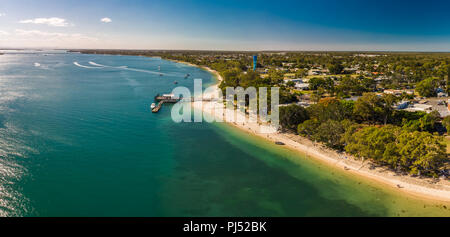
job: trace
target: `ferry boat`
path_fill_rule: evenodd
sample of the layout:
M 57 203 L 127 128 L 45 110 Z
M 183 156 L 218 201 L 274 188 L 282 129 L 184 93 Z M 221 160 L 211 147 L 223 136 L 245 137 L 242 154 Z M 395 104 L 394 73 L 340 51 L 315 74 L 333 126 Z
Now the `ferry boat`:
M 182 99 L 181 97 L 176 96 L 173 94 L 162 94 L 164 95 L 157 94 L 154 99 L 158 102 L 163 101 L 166 103 L 176 103 Z

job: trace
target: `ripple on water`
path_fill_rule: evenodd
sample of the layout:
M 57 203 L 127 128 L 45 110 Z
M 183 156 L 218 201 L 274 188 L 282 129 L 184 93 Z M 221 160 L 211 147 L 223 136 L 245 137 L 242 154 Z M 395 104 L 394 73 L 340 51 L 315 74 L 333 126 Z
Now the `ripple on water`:
M 20 164 L 32 153 L 36 153 L 36 150 L 26 145 L 25 144 L 21 136 L 25 132 L 11 124 L 9 121 L 3 121 L 0 130 L 0 216 L 22 216 L 29 212 L 30 206 L 30 202 L 23 194 L 16 184 L 20 182 L 28 171 Z
M 24 167 L 14 162 L 15 159 L 9 159 L 1 149 L 0 152 L 0 216 L 4 217 L 7 216 L 21 216 L 25 215 L 28 211 L 29 207 L 29 200 L 15 187 L 15 183 L 19 182 L 23 176 L 26 171 Z

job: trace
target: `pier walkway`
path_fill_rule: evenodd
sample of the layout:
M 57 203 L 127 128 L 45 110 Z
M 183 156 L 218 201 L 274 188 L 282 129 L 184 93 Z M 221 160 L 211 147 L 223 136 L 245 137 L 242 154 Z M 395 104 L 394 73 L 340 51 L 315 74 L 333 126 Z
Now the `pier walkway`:
M 176 103 L 180 101 L 184 101 L 188 102 L 190 99 L 190 102 L 195 102 L 200 101 L 209 102 L 214 101 L 217 99 L 205 98 L 200 98 L 202 99 L 192 97 L 192 98 L 186 100 L 186 99 L 175 97 L 172 95 L 161 95 L 163 96 L 158 95 L 156 96 L 155 97 L 155 101 L 159 102 L 158 103 L 157 106 L 151 109 L 153 113 L 157 113 L 162 107 L 164 103 Z

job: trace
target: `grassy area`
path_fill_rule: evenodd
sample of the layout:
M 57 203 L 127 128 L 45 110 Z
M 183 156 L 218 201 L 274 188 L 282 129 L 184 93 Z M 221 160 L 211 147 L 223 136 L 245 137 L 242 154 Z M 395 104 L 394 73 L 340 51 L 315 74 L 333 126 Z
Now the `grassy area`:
M 444 140 L 447 146 L 447 153 L 449 153 L 450 155 L 450 136 L 446 136 Z
M 298 90 L 294 89 L 293 91 L 297 93 L 306 94 L 313 94 L 314 91 L 312 90 Z

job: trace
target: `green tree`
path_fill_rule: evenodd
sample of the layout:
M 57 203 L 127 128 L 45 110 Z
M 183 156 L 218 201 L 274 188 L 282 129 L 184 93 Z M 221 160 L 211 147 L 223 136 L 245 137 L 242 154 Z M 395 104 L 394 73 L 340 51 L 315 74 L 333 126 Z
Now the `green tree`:
M 375 123 L 376 122 L 380 120 L 380 117 L 383 117 L 385 106 L 381 97 L 380 97 L 374 93 L 366 93 L 355 102 L 354 111 L 353 111 L 355 115 L 359 117 L 361 121 L 366 121 Z
M 378 163 L 387 165 L 394 169 L 408 172 L 412 174 L 432 176 L 437 176 L 444 165 L 447 158 L 445 146 L 442 141 L 442 137 L 435 136 L 427 132 L 410 132 L 391 125 L 388 125 L 381 128 L 373 127 L 366 127 L 350 135 L 346 134 L 344 135 L 346 142 L 345 151 L 358 157 L 371 159 Z
M 316 132 L 321 123 L 316 119 L 309 119 L 298 125 L 297 131 L 299 135 L 310 138 L 312 138 Z
M 279 114 L 281 128 L 284 130 L 296 131 L 298 124 L 300 124 L 309 119 L 308 113 L 307 113 L 306 109 L 298 105 L 292 104 L 294 105 L 284 106 L 280 107 Z
M 312 90 L 316 90 L 320 87 L 325 88 L 325 85 L 326 83 L 324 79 L 319 77 L 314 77 L 309 80 L 309 89 Z
M 296 77 L 300 78 L 303 77 L 307 76 L 308 75 L 308 71 L 304 69 L 299 69 L 299 70 L 295 72 Z
M 412 174 L 437 176 L 440 168 L 441 168 L 443 163 L 447 158 L 445 145 L 442 141 L 442 137 L 433 136 L 433 135 L 427 132 L 414 132 L 412 133 L 404 131 L 398 138 L 397 143 L 397 147 L 400 157 L 396 166 L 401 168 L 411 173 Z
M 395 96 L 391 94 L 384 94 L 382 97 L 383 102 L 383 106 L 382 113 L 384 120 L 384 124 L 386 125 L 391 115 L 393 114 L 394 110 L 393 106 L 398 100 L 399 99 Z
M 363 93 L 365 90 L 361 83 L 361 81 L 356 78 L 353 78 L 349 76 L 344 76 L 341 80 L 339 84 L 336 88 L 336 90 L 341 97 L 347 97 L 353 94 L 359 95 Z
M 438 111 L 433 111 L 430 113 L 426 114 L 422 117 L 416 120 L 411 120 L 406 122 L 403 126 L 404 129 L 410 132 L 417 131 L 426 131 L 432 133 L 436 130 L 436 124 L 439 120 L 440 119 L 440 115 Z
M 450 64 L 447 68 L 447 73 L 446 80 L 447 88 L 446 86 L 447 90 L 447 93 L 450 93 Z
M 436 91 L 438 84 L 437 80 L 433 78 L 427 78 L 418 83 L 416 87 L 416 91 L 418 92 L 420 96 L 427 97 L 431 97 L 436 96 Z
M 450 133 L 450 116 L 448 116 L 444 118 L 442 122 L 442 123 L 445 127 L 447 131 L 447 133 Z
M 345 130 L 344 126 L 341 122 L 333 120 L 329 120 L 325 122 L 320 124 L 315 131 L 314 135 L 312 136 L 314 140 L 316 140 L 325 143 L 325 145 L 331 148 L 342 150 L 344 146 L 342 139 L 343 134 L 344 136 Z
M 283 82 L 283 73 L 280 71 L 275 70 L 271 69 L 271 71 L 270 69 L 268 73 L 272 84 L 278 84 L 282 82 Z
M 361 158 L 368 158 L 373 159 L 379 161 L 383 159 L 383 155 L 387 146 L 391 143 L 394 143 L 396 139 L 396 134 L 398 134 L 400 130 L 398 128 L 391 125 L 389 125 L 382 128 L 370 127 L 364 128 L 347 138 L 345 150 L 349 153 Z
M 315 118 L 320 122 L 324 122 L 328 120 L 335 120 L 340 121 L 346 119 L 351 119 L 353 111 L 353 102 L 351 101 L 340 100 L 333 98 L 327 97 L 329 98 L 324 98 L 320 100 L 317 104 L 312 105 L 307 108 L 310 117 Z
M 450 65 L 447 65 L 447 74 L 445 75 L 446 87 L 446 91 L 449 95 L 450 93 Z
M 280 88 L 279 95 L 280 96 L 279 101 L 282 104 L 287 104 L 291 103 L 296 102 L 298 101 L 297 96 L 289 91 L 283 88 Z
M 340 62 L 336 61 L 333 62 L 328 64 L 327 63 L 327 67 L 331 74 L 340 74 L 344 68 Z
M 290 87 L 294 87 L 295 85 L 296 84 L 292 81 L 288 81 L 286 84 L 286 86 Z

